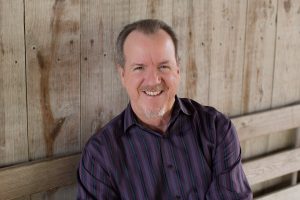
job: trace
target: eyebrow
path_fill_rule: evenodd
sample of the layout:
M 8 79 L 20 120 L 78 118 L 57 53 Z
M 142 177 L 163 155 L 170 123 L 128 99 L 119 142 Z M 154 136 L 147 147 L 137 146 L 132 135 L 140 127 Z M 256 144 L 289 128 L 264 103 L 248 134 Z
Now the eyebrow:
M 129 65 L 130 67 L 137 66 L 146 66 L 144 64 L 140 63 L 131 63 L 133 64 Z
M 170 63 L 169 60 L 166 60 L 161 62 L 160 61 L 159 65 L 165 64 L 169 64 Z
M 130 67 L 139 66 L 143 67 L 147 65 L 140 63 L 133 63 L 128 66 Z M 169 60 L 165 60 L 163 61 L 158 63 L 158 65 L 168 64 L 171 62 Z

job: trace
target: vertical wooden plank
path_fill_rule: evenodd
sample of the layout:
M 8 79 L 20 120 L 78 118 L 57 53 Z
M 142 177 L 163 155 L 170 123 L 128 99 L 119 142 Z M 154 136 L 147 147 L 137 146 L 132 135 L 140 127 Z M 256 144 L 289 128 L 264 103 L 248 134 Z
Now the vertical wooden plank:
M 275 46 L 276 22 L 277 6 L 277 0 L 252 0 L 248 2 L 247 16 L 246 33 L 245 56 L 243 80 L 243 99 L 242 108 L 243 114 L 266 109 L 270 109 L 271 105 L 272 91 L 273 71 Z
M 147 3 L 147 18 L 153 18 L 160 19 L 164 21 L 168 24 L 171 25 L 172 23 L 172 12 L 173 14 L 172 4 L 173 0 L 148 0 Z
M 273 86 L 271 107 L 276 107 L 288 104 L 292 102 L 300 100 L 300 82 L 298 76 L 300 74 L 299 57 L 297 53 L 300 49 L 299 24 L 300 17 L 299 13 L 300 7 L 300 2 L 295 0 L 278 0 L 277 25 L 275 43 L 276 47 L 275 52 L 275 60 L 274 67 Z M 265 152 L 266 153 L 293 146 L 293 143 L 295 131 L 284 131 L 268 138 L 267 142 L 264 148 Z M 291 176 L 287 175 L 255 186 L 255 190 L 260 190 L 267 187 L 271 187 L 279 183 L 290 180 Z
M 128 23 L 129 17 L 129 0 L 119 1 L 114 1 L 104 0 L 100 1 L 94 0 L 85 0 L 81 2 L 82 9 L 81 28 L 82 26 L 81 39 L 81 107 L 82 117 L 81 122 L 82 126 L 81 141 L 82 147 L 92 134 L 104 125 L 111 119 L 122 111 L 128 102 L 128 99 L 125 90 L 123 90 L 118 76 L 113 57 L 114 57 L 113 52 L 117 35 L 125 23 Z
M 47 156 L 60 155 L 78 151 L 81 149 L 79 143 L 80 137 L 80 73 L 79 69 L 80 65 L 80 4 L 79 0 L 65 0 L 67 1 L 53 0 L 40 1 L 38 0 L 25 0 L 26 26 L 26 48 L 27 66 L 28 108 L 28 131 L 30 159 L 35 159 Z
M 185 88 L 185 92 L 186 96 L 204 104 L 209 104 L 209 86 L 210 72 L 212 57 L 211 51 L 212 49 L 212 15 L 211 15 L 213 3 L 210 1 L 199 1 L 195 0 L 193 1 L 189 1 L 188 10 L 188 17 L 186 22 L 188 27 L 187 33 L 186 37 L 188 38 L 186 41 L 187 48 L 185 56 L 186 61 L 185 72 L 186 70 Z M 182 12 L 178 11 L 179 15 Z
M 159 19 L 165 21 L 167 24 L 172 25 L 173 11 L 173 0 L 130 0 L 130 13 L 129 11 L 130 18 L 129 16 L 130 22 L 131 22 L 143 19 L 150 18 Z
M 27 124 L 26 97 L 25 53 L 24 38 L 24 19 L 23 15 L 24 7 L 22 0 L 10 1 L 0 0 L 0 166 L 8 165 L 19 162 L 28 161 L 28 155 Z
M 255 0 L 253 1 L 248 1 L 246 30 L 245 55 L 243 82 L 243 90 L 242 113 L 248 113 L 271 108 L 272 91 L 274 58 L 276 27 L 277 0 Z M 256 156 L 266 152 L 268 144 L 268 136 L 257 138 L 242 143 L 243 153 L 242 157 L 245 159 Z
M 71 185 L 59 188 L 55 188 L 52 190 L 47 191 L 31 195 L 31 200 L 60 200 L 58 199 L 67 200 L 72 200 L 76 199 L 77 186 L 78 185 L 74 184 L 72 185 Z
M 149 12 L 148 4 L 148 0 L 129 0 L 130 9 L 129 12 L 129 21 L 131 22 L 139 20 L 148 18 L 147 9 Z
M 173 28 L 177 35 L 178 39 L 178 54 L 179 58 L 180 76 L 180 80 L 181 78 L 178 94 L 181 97 L 187 97 L 185 96 L 186 90 L 186 71 L 187 61 L 188 63 L 187 55 L 188 49 L 189 47 L 187 42 L 189 38 L 188 22 L 189 10 L 189 4 L 193 1 L 188 1 L 174 0 L 173 3 L 173 9 L 172 16 L 173 14 L 172 24 L 170 24 Z
M 276 51 L 274 81 L 272 104 L 273 107 L 279 106 L 295 102 L 300 100 L 300 81 L 299 77 L 300 71 L 300 58 L 299 54 L 300 46 L 300 28 L 299 24 L 300 20 L 300 2 L 296 0 L 279 0 L 278 11 L 278 24 L 277 28 Z
M 299 55 L 300 47 L 300 28 L 299 24 L 300 20 L 300 2 L 296 0 L 278 0 L 278 18 L 276 45 L 274 80 L 273 92 L 272 101 L 272 106 L 274 107 L 283 105 L 300 100 L 300 81 L 299 77 L 300 71 L 300 59 Z M 296 131 L 289 131 L 283 137 L 291 139 L 291 147 L 295 140 L 294 134 L 297 134 Z M 279 145 L 282 139 L 283 138 L 275 137 L 272 140 L 273 146 Z
M 244 49 L 244 41 L 247 1 L 240 1 L 236 0 L 232 1 L 218 0 L 214 0 L 212 3 L 212 11 L 206 15 L 212 15 L 212 36 L 210 76 L 209 104 L 215 106 L 221 111 L 231 115 L 241 114 L 241 109 L 242 89 L 241 89 L 243 73 Z

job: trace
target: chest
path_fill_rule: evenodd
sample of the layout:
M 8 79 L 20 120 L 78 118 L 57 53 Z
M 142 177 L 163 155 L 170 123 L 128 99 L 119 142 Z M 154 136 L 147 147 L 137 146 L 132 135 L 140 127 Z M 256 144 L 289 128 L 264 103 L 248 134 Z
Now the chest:
M 125 199 L 134 199 L 133 196 L 137 199 L 173 199 L 179 197 L 189 199 L 195 195 L 203 195 L 209 186 L 211 181 L 211 169 L 202 149 L 200 140 L 188 129 L 184 133 L 179 132 L 171 137 L 160 137 L 154 136 L 148 133 L 141 133 L 129 135 L 121 140 L 113 157 L 114 169 L 112 173 L 113 180 L 118 187 L 118 189 Z

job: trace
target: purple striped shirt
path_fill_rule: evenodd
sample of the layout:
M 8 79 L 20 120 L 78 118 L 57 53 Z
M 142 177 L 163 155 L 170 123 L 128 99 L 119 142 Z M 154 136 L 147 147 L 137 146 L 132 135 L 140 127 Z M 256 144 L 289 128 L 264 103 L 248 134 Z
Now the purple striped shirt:
M 78 170 L 78 190 L 77 199 L 99 199 L 104 200 L 109 199 L 140 200 L 166 200 L 170 199 L 203 200 L 248 200 L 252 199 L 252 193 L 242 168 L 241 161 L 241 151 L 235 128 L 229 119 L 211 107 L 203 106 L 192 100 L 176 97 L 169 125 L 164 135 L 148 129 L 139 124 L 129 104 L 123 112 L 102 128 L 100 132 L 93 135 L 84 148 Z

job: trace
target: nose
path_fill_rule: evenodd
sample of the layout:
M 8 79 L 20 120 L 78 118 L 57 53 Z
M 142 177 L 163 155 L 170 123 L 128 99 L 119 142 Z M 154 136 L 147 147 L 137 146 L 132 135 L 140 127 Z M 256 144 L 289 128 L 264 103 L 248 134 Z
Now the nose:
M 146 74 L 145 80 L 148 86 L 149 85 L 156 85 L 161 83 L 161 77 L 160 73 L 155 67 L 151 67 L 151 69 L 147 70 L 148 72 Z

